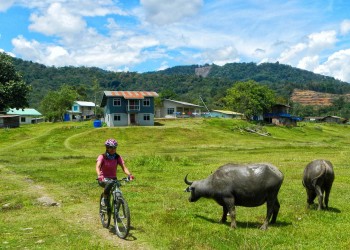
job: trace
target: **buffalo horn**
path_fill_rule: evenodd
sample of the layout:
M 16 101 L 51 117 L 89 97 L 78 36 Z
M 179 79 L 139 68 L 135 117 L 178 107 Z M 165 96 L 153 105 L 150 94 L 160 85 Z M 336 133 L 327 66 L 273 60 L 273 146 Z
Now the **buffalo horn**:
M 192 185 L 190 184 L 194 183 L 187 180 L 188 173 L 185 177 L 184 182 L 188 185 Z

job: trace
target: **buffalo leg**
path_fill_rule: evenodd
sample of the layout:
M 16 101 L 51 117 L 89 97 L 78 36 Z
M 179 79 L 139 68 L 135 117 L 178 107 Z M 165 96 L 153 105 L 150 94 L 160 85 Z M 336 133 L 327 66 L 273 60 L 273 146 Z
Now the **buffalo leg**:
M 221 223 L 225 223 L 227 220 L 227 216 L 228 210 L 226 206 L 224 204 L 223 206 L 223 212 L 221 220 Z
M 231 220 L 231 228 L 235 228 L 237 227 L 236 222 L 236 215 L 235 206 L 233 206 L 229 212 Z
M 318 202 L 319 202 L 318 206 L 318 210 L 322 210 L 324 206 L 323 205 L 323 192 L 320 187 L 321 186 L 316 185 L 315 189 L 316 191 L 316 193 L 318 197 Z
M 307 194 L 308 200 L 307 198 L 308 207 L 310 207 L 313 203 L 314 205 L 314 199 L 316 198 L 316 194 L 314 190 L 307 189 Z
M 328 208 L 329 194 L 330 194 L 331 186 L 327 186 L 325 189 L 325 197 L 324 201 L 325 203 L 325 207 Z
M 235 202 L 234 198 L 228 198 L 224 199 L 223 213 L 222 218 L 222 222 L 225 222 L 227 217 L 227 213 L 229 213 L 231 220 L 231 228 L 236 228 L 236 215 L 235 206 Z
M 276 199 L 268 198 L 267 201 L 267 211 L 265 220 L 263 224 L 260 228 L 262 230 L 266 230 L 268 226 L 268 224 L 271 218 L 274 211 L 274 210 Z
M 272 224 L 274 224 L 276 221 L 278 213 L 280 208 L 280 204 L 277 198 L 276 199 L 274 206 L 272 218 L 270 222 Z

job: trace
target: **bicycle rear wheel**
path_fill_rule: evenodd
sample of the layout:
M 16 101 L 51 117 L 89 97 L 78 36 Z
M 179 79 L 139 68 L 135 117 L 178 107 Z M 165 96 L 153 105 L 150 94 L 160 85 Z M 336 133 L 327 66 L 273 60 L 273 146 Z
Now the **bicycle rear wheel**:
M 123 239 L 125 239 L 128 235 L 130 228 L 130 213 L 128 205 L 126 201 L 122 198 L 119 198 L 115 200 L 114 205 L 114 219 L 115 229 L 117 236 Z
M 100 209 L 99 211 L 100 215 L 100 219 L 102 224 L 104 228 L 108 228 L 110 224 L 111 218 L 111 206 L 103 206 L 102 207 L 101 202 L 103 198 L 103 194 L 101 194 L 100 201 Z

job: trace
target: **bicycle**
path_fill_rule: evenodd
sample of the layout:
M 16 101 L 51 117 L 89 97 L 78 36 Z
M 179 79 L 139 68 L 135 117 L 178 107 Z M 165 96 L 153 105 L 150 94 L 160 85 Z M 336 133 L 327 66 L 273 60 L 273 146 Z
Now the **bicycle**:
M 100 198 L 100 209 L 99 213 L 102 225 L 104 228 L 108 228 L 110 225 L 112 213 L 113 215 L 115 230 L 116 235 L 120 238 L 124 239 L 128 236 L 130 228 L 130 213 L 128 205 L 120 189 L 122 185 L 122 181 L 127 182 L 131 181 L 126 177 L 120 180 L 109 179 L 108 182 L 113 182 L 113 185 L 111 189 L 110 193 L 108 197 L 106 206 L 101 206 L 101 202 L 103 198 L 103 191 Z

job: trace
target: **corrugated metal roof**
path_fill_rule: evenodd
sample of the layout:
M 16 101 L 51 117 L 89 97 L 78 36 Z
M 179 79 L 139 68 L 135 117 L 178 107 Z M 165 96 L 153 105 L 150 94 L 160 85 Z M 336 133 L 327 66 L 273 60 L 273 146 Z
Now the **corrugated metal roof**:
M 223 110 L 214 110 L 212 111 L 225 114 L 232 115 L 243 115 L 240 113 L 231 111 Z
M 126 99 L 144 99 L 144 97 L 158 97 L 158 95 L 156 92 L 144 91 L 104 91 L 104 94 L 107 96 L 123 97 Z
M 95 105 L 96 104 L 92 102 L 82 101 L 76 101 L 74 102 L 81 106 L 88 107 L 94 107 Z
M 199 107 L 200 108 L 204 106 L 202 106 L 186 102 L 178 101 L 169 99 L 165 99 L 165 100 L 175 103 L 187 106 Z
M 6 113 L 9 114 L 20 115 L 24 116 L 22 115 L 35 116 L 41 116 L 42 114 L 36 110 L 34 109 L 28 108 L 24 108 L 26 109 L 21 110 L 23 109 L 11 109 Z
M 0 118 L 6 118 L 19 117 L 19 115 L 9 115 L 11 114 L 7 115 L 2 115 L 1 113 Z

